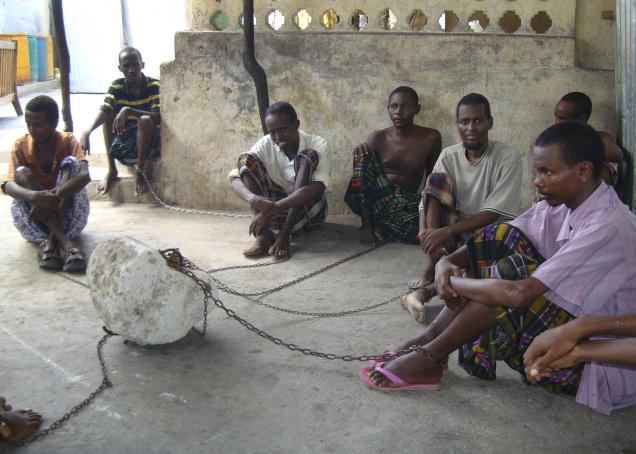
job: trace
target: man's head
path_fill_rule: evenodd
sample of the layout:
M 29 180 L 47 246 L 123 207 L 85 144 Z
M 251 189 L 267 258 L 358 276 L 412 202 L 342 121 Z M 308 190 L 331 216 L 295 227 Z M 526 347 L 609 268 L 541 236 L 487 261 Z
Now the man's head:
M 130 47 L 126 47 L 121 50 L 118 57 L 119 63 L 118 68 L 123 74 L 126 80 L 131 83 L 136 84 L 140 82 L 142 77 L 142 70 L 145 66 L 140 53 L 136 48 Z
M 52 98 L 42 95 L 33 98 L 26 104 L 25 111 L 25 119 L 29 133 L 37 144 L 49 140 L 56 128 L 59 118 L 59 112 L 57 103 Z
M 415 90 L 407 86 L 400 86 L 391 92 L 387 107 L 389 115 L 395 128 L 402 129 L 413 125 L 415 115 L 419 113 L 421 107 L 419 103 L 419 98 Z
M 471 93 L 463 97 L 459 102 L 456 109 L 456 119 L 457 127 L 465 148 L 475 150 L 485 149 L 488 145 L 488 132 L 493 126 L 493 120 L 489 102 L 485 96 L 475 93 Z
M 574 122 L 562 122 L 554 125 L 545 130 L 536 140 L 533 155 L 533 161 L 536 172 L 535 183 L 541 199 L 554 206 L 565 203 L 569 208 L 574 209 L 583 202 L 590 192 L 585 189 L 592 189 L 599 185 L 601 170 L 603 165 L 604 147 L 601 137 L 592 127 L 584 123 Z
M 592 111 L 592 101 L 585 93 L 579 92 L 570 92 L 561 98 L 555 107 L 554 115 L 556 123 L 568 121 L 573 121 L 587 123 Z
M 270 105 L 265 112 L 265 123 L 267 131 L 271 138 L 279 147 L 283 152 L 294 153 L 298 151 L 299 139 L 299 135 L 298 131 L 300 124 L 295 110 L 290 103 L 282 101 Z

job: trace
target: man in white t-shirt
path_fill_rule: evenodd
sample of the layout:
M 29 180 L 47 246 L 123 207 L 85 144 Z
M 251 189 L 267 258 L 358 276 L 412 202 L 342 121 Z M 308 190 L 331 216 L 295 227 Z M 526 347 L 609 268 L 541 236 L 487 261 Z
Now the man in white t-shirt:
M 489 101 L 481 94 L 472 93 L 465 96 L 459 101 L 456 111 L 456 123 L 462 142 L 446 148 L 441 153 L 431 173 L 427 179 L 420 207 L 420 230 L 418 236 L 424 255 L 424 265 L 421 279 L 413 285 L 414 291 L 402 299 L 402 303 L 418 321 L 424 322 L 424 304 L 437 293 L 433 284 L 435 263 L 443 255 L 452 251 L 478 229 L 492 223 L 513 219 L 519 214 L 522 177 L 521 153 L 509 145 L 489 139 L 489 131 L 494 126 Z
M 249 231 L 256 239 L 253 245 L 244 251 L 246 257 L 257 257 L 268 253 L 278 258 L 288 257 L 291 237 L 314 229 L 323 222 L 327 214 L 326 191 L 330 186 L 331 156 L 327 148 L 327 142 L 322 137 L 299 130 L 300 123 L 293 105 L 286 102 L 278 102 L 269 106 L 265 114 L 265 122 L 268 134 L 259 140 L 250 150 L 240 155 L 237 168 L 232 170 L 228 177 L 233 190 L 248 203 L 254 215 Z

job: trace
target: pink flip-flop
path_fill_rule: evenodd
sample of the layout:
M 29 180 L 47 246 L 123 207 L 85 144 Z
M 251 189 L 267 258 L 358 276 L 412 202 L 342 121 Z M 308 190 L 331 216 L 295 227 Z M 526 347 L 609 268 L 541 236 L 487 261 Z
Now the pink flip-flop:
M 382 366 L 385 362 L 386 361 L 382 361 L 370 360 L 369 363 L 372 367 L 377 365 Z M 448 365 L 448 359 L 447 359 L 442 363 L 442 367 L 443 373 L 447 373 L 449 368 Z M 394 351 L 387 351 L 383 353 L 390 355 L 392 357 L 396 357 L 396 352 Z
M 399 377 L 386 369 L 382 368 L 380 364 L 375 364 L 374 369 L 386 377 L 393 386 L 378 386 L 372 382 L 368 375 L 368 371 L 365 367 L 359 369 L 359 378 L 366 384 L 373 389 L 381 391 L 402 391 L 433 390 L 437 390 L 441 388 L 441 380 L 432 380 L 426 383 L 412 384 L 406 383 Z

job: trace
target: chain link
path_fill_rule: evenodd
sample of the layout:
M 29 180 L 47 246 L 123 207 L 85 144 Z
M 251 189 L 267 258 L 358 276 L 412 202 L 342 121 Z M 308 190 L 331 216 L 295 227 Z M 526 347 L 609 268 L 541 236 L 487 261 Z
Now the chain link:
M 189 208 L 184 208 L 169 204 L 163 201 L 159 196 L 151 184 L 149 179 L 143 169 L 137 167 L 145 181 L 151 194 L 157 203 L 163 207 L 171 210 L 185 213 L 206 215 L 222 217 L 237 218 L 251 218 L 252 214 L 230 213 L 226 212 L 202 210 Z
M 42 430 L 14 444 L 18 446 L 24 446 L 44 437 L 61 427 L 66 421 L 75 416 L 84 408 L 90 404 L 93 400 L 107 388 L 112 387 L 112 384 L 109 379 L 107 370 L 102 351 L 104 346 L 110 337 L 116 335 L 108 331 L 97 344 L 97 356 L 101 369 L 103 378 L 101 384 L 81 402 L 72 408 L 61 417 Z
M 180 253 L 178 249 L 167 249 L 160 252 L 170 267 L 171 267 L 191 278 L 202 290 L 204 294 L 204 305 L 206 309 L 210 301 L 211 301 L 231 318 L 239 323 L 250 331 L 272 342 L 277 345 L 285 347 L 289 350 L 299 352 L 305 355 L 318 357 L 330 360 L 357 361 L 365 362 L 370 360 L 383 361 L 387 361 L 411 352 L 420 351 L 427 353 L 422 346 L 414 346 L 391 353 L 360 355 L 356 356 L 352 355 L 345 355 L 333 353 L 326 353 L 299 346 L 295 344 L 286 342 L 258 328 L 246 320 L 237 315 L 235 311 L 226 307 L 222 301 L 214 296 L 210 285 L 202 279 L 197 276 L 193 271 L 202 271 Z

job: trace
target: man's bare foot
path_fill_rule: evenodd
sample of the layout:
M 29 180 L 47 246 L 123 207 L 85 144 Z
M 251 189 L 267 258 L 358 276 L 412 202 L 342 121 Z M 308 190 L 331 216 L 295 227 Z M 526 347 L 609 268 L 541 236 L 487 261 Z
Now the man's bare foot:
M 289 235 L 279 234 L 272 246 L 269 249 L 269 255 L 272 255 L 280 259 L 287 258 L 289 255 L 290 244 L 290 240 Z
M 420 352 L 413 352 L 399 357 L 393 360 L 385 362 L 382 367 L 396 375 L 407 383 L 412 384 L 424 383 L 442 379 L 443 367 L 428 354 Z M 376 366 L 367 366 L 367 370 L 368 376 L 376 386 L 385 387 L 395 387 L 385 376 L 374 368 Z
M 0 411 L 8 411 L 12 409 L 11 405 L 7 404 L 5 399 L 4 397 L 0 397 Z
M 274 242 L 274 236 L 270 233 L 265 234 L 257 235 L 255 241 L 252 246 L 244 250 L 243 253 L 245 257 L 251 257 L 253 258 L 262 256 L 267 253 Z
M 435 286 L 431 284 L 423 288 L 420 288 L 402 297 L 401 302 L 402 306 L 412 314 L 416 321 L 423 324 L 425 320 L 425 304 L 433 297 L 437 294 Z
M 11 432 L 4 440 L 11 442 L 17 441 L 30 435 L 42 422 L 42 416 L 39 414 L 29 409 L 23 410 L 0 411 L 0 420 L 6 424 L 10 432 Z
M 101 182 L 97 186 L 97 192 L 106 195 L 112 188 L 115 182 L 119 180 L 118 174 L 109 172 Z
M 141 173 L 137 172 L 135 176 L 135 196 L 138 196 L 148 191 L 148 186 L 146 181 L 144 177 Z
M 373 228 L 369 226 L 363 225 L 360 229 L 360 242 L 367 246 L 372 246 L 377 244 L 381 244 L 386 242 L 386 237 L 384 233 L 379 230 Z

